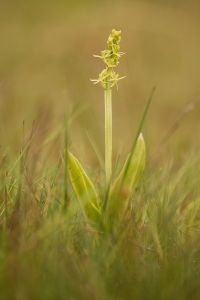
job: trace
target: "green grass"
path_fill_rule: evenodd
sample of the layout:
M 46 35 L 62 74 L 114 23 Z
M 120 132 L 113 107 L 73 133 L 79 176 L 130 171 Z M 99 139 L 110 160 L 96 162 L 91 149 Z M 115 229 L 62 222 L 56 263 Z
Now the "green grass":
M 144 300 L 200 300 L 200 164 L 198 132 L 199 128 L 199 62 L 198 55 L 200 47 L 199 36 L 199 3 L 188 1 L 117 1 L 113 2 L 83 1 L 59 1 L 58 5 L 51 1 L 22 1 L 18 5 L 3 3 L 0 10 L 1 20 L 0 32 L 2 38 L 0 50 L 0 300 L 89 300 Z M 91 54 L 98 53 L 111 27 L 122 28 L 123 35 L 122 48 L 125 52 L 120 73 L 128 76 L 120 83 L 119 92 L 113 91 L 113 181 L 118 178 L 129 150 L 133 153 L 141 127 L 137 130 L 145 99 L 153 85 L 157 86 L 154 102 L 149 112 L 143 133 L 146 145 L 146 168 L 138 185 L 131 194 L 125 211 L 115 229 L 112 214 L 107 214 L 111 227 L 101 226 L 97 227 L 86 217 L 68 178 L 66 154 L 68 149 L 76 155 L 98 192 L 103 218 L 109 196 L 105 187 L 104 148 L 102 91 L 91 85 L 88 78 L 93 78 L 100 68 L 94 61 Z M 118 201 L 127 196 L 127 188 L 122 196 L 120 189 L 112 199 Z M 72 117 L 66 126 L 65 114 Z M 196 103 L 189 115 L 194 99 Z M 135 162 L 128 159 L 128 166 Z
M 30 138 L 25 142 L 20 155 L 14 160 L 8 155 L 1 160 L 0 179 L 0 283 L 1 299 L 124 299 L 199 299 L 200 287 L 199 283 L 200 269 L 200 196 L 199 192 L 200 162 L 198 157 L 195 153 L 178 163 L 167 161 L 161 169 L 149 164 L 142 181 L 131 200 L 130 206 L 117 233 L 105 232 L 98 232 L 91 228 L 82 213 L 78 202 L 68 185 L 68 206 L 64 205 L 66 196 L 64 188 L 65 166 L 63 153 L 52 162 L 49 154 L 52 150 L 52 145 L 45 145 L 37 156 L 35 148 Z

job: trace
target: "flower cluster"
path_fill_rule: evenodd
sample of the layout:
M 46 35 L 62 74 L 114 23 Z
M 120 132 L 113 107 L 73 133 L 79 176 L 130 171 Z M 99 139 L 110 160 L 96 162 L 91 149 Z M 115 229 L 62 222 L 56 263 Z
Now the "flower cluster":
M 102 51 L 101 50 L 101 55 L 94 55 L 94 57 L 97 57 L 103 60 L 103 61 L 106 65 L 105 69 L 99 74 L 99 78 L 94 80 L 91 80 L 95 83 L 93 84 L 101 83 L 104 89 L 109 89 L 116 85 L 118 81 L 125 77 L 119 77 L 119 73 L 118 75 L 114 70 L 115 67 L 119 64 L 119 60 L 120 58 L 124 53 L 120 52 L 120 48 L 121 32 L 114 29 L 113 29 L 107 40 L 107 49 Z

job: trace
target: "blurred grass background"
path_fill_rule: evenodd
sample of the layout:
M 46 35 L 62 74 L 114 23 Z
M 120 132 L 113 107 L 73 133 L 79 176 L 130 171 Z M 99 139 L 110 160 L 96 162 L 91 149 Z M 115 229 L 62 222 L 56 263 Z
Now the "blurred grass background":
M 0 207 L 0 298 L 4 300 L 45 299 L 143 299 L 199 299 L 200 254 L 199 226 L 200 214 L 199 185 L 199 149 L 200 143 L 198 138 L 200 109 L 199 99 L 200 87 L 200 34 L 199 1 L 170 0 L 106 1 L 0 0 L 0 7 Z M 151 165 L 147 170 L 141 187 L 136 191 L 130 213 L 125 220 L 126 232 L 120 233 L 117 244 L 112 235 L 102 235 L 101 243 L 95 245 L 93 233 L 88 231 L 79 207 L 66 183 L 62 132 L 65 116 L 75 111 L 80 112 L 70 127 L 70 147 L 82 163 L 101 192 L 101 173 L 98 167 L 98 161 L 87 136 L 93 140 L 102 155 L 104 151 L 104 108 L 102 87 L 92 85 L 89 79 L 97 77 L 103 66 L 93 55 L 101 51 L 112 28 L 122 29 L 122 50 L 127 54 L 120 59 L 119 74 L 128 76 L 119 83 L 119 90 L 114 91 L 113 108 L 115 160 L 120 155 L 124 156 L 130 148 L 143 108 L 153 86 L 158 87 L 145 124 L 144 134 L 148 152 L 147 161 Z M 62 201 L 68 200 L 68 195 L 71 202 L 67 215 Z
M 114 92 L 113 110 L 114 124 L 114 147 L 115 155 L 122 154 L 129 148 L 143 108 L 153 86 L 158 87 L 145 125 L 145 134 L 150 154 L 155 160 L 159 158 L 158 153 L 163 152 L 165 158 L 171 155 L 178 157 L 198 148 L 200 144 L 197 135 L 200 128 L 199 120 L 200 112 L 199 98 L 200 88 L 200 34 L 199 1 L 164 1 L 159 0 L 121 1 L 75 1 L 31 0 L 25 1 L 1 0 L 0 9 L 0 137 L 1 151 L 8 149 L 12 152 L 17 150 L 22 140 L 22 124 L 24 120 L 26 130 L 30 131 L 34 119 L 38 128 L 38 136 L 45 136 L 63 124 L 64 116 L 77 107 L 82 111 L 72 125 L 70 131 L 72 148 L 79 156 L 92 164 L 97 164 L 97 159 L 88 140 L 88 135 L 93 139 L 103 156 L 104 130 L 104 113 L 103 92 L 101 87 L 93 86 L 88 79 L 97 77 L 103 65 L 91 55 L 97 54 L 103 49 L 108 35 L 113 28 L 122 30 L 122 50 L 127 53 L 122 59 L 118 70 L 121 75 L 127 75 L 126 79 L 119 83 L 119 90 Z M 193 110 L 188 113 L 183 112 L 193 105 Z M 178 129 L 172 136 L 170 132 L 175 129 L 178 123 Z M 170 138 L 164 139 L 169 134 Z

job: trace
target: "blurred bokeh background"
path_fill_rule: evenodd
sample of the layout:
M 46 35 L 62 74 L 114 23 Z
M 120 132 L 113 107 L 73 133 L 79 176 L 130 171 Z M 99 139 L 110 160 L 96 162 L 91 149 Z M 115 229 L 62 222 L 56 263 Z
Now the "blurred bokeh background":
M 80 112 L 72 124 L 70 131 L 71 141 L 71 146 L 78 155 L 87 161 L 96 163 L 97 159 L 90 143 L 91 139 L 103 155 L 104 131 L 104 113 L 103 92 L 101 87 L 92 85 L 89 79 L 97 77 L 103 66 L 101 62 L 91 56 L 105 49 L 105 42 L 112 28 L 123 30 L 121 48 L 127 54 L 122 57 L 118 71 L 125 79 L 119 83 L 119 89 L 114 91 L 113 108 L 114 150 L 116 155 L 125 153 L 130 146 L 142 111 L 153 86 L 157 87 L 153 102 L 145 126 L 145 135 L 150 155 L 155 156 L 159 153 L 183 155 L 189 151 L 199 147 L 200 113 L 200 6 L 199 1 L 169 0 L 128 0 L 102 1 L 38 0 L 1 0 L 0 7 L 0 137 L 1 152 L 6 148 L 16 151 L 21 143 L 23 121 L 27 131 L 31 130 L 32 124 L 35 119 L 41 136 L 45 136 L 62 126 L 65 114 L 69 114 L 75 109 Z

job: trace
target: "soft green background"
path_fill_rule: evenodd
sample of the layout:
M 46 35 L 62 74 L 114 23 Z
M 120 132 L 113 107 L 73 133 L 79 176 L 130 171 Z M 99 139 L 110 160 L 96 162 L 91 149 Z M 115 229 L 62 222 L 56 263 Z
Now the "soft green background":
M 200 211 L 199 116 L 200 68 L 199 1 L 191 0 L 186 1 L 78 1 L 0 0 L 0 300 L 123 300 L 127 299 L 164 300 L 199 300 L 200 290 Z M 104 169 L 99 167 L 97 158 L 89 141 L 89 136 L 103 157 L 104 151 L 104 108 L 102 87 L 92 85 L 89 79 L 97 77 L 103 66 L 93 55 L 104 49 L 106 40 L 112 28 L 122 29 L 122 51 L 126 52 L 118 69 L 121 76 L 126 75 L 126 79 L 120 81 L 118 90 L 114 90 L 113 108 L 114 152 L 113 170 L 116 175 L 115 163 L 121 166 L 132 142 L 143 108 L 153 86 L 158 86 L 145 124 L 144 135 L 147 146 L 147 167 L 141 183 L 134 191 L 126 213 L 117 233 L 106 230 L 96 232 L 84 217 L 81 208 L 87 197 L 82 196 L 80 205 L 67 182 L 67 171 L 68 161 L 64 159 L 63 134 L 64 117 L 78 107 L 79 112 L 70 129 L 70 150 L 75 154 L 98 189 L 103 207 L 109 195 L 104 189 Z M 115 199 L 127 200 L 127 189 L 123 189 Z M 103 214 L 102 222 L 107 219 Z M 125 205 L 120 201 L 119 207 Z
M 0 8 L 0 129 L 1 152 L 6 148 L 16 151 L 21 142 L 23 119 L 27 133 L 31 130 L 31 123 L 35 120 L 42 138 L 62 125 L 65 113 L 70 113 L 74 107 L 80 107 L 81 112 L 71 127 L 71 142 L 73 150 L 83 159 L 89 160 L 95 164 L 97 160 L 88 139 L 88 134 L 103 154 L 104 130 L 104 115 L 103 92 L 101 87 L 93 86 L 89 79 L 97 77 L 102 68 L 101 62 L 91 56 L 105 48 L 105 42 L 110 31 L 113 28 L 122 30 L 122 49 L 126 54 L 122 59 L 118 70 L 121 75 L 127 75 L 126 79 L 119 83 L 119 90 L 114 92 L 113 106 L 114 138 L 114 149 L 115 155 L 126 152 L 129 147 L 145 102 L 153 86 L 157 85 L 157 90 L 146 122 L 145 135 L 152 160 L 160 158 L 160 152 L 181 155 L 198 147 L 199 118 L 200 68 L 200 31 L 199 6 L 198 1 L 130 1 L 126 0 L 120 1 L 30 1 L 8 1 L 1 1 Z M 173 125 L 176 130 L 168 139 L 164 139 Z M 188 110 L 187 103 L 195 108 L 189 113 L 182 113 Z M 178 119 L 178 128 L 175 127 Z

